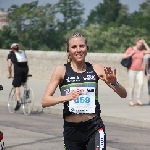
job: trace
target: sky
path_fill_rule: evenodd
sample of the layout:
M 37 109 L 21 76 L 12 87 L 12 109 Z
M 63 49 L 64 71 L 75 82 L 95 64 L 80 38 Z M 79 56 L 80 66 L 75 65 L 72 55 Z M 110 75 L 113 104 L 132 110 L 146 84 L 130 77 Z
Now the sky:
M 84 17 L 87 17 L 90 13 L 91 9 L 94 9 L 97 4 L 99 3 L 103 3 L 103 0 L 78 0 L 84 5 L 85 9 L 85 12 Z M 5 11 L 7 11 L 7 10 L 11 5 L 15 4 L 20 6 L 21 4 L 26 3 L 31 3 L 32 1 L 36 1 L 34 0 L 0 0 L 0 8 L 4 8 Z M 129 9 L 129 12 L 133 12 L 139 9 L 139 4 L 141 4 L 147 0 L 120 0 L 120 3 L 128 5 Z M 44 5 L 48 3 L 54 4 L 58 2 L 60 0 L 37 0 L 39 1 L 39 5 Z

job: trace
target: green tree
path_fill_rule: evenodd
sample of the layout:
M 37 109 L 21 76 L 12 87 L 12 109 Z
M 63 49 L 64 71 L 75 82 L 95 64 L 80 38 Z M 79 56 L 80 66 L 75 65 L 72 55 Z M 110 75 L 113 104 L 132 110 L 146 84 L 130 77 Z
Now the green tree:
M 102 3 L 100 3 L 91 11 L 85 24 L 87 26 L 91 24 L 98 24 L 104 26 L 106 31 L 109 27 L 119 27 L 124 24 L 127 25 L 131 25 L 131 14 L 129 13 L 129 9 L 127 5 L 124 5 L 119 2 L 119 0 L 104 0 L 104 2 Z
M 102 25 L 107 24 L 111 22 L 116 22 L 117 19 L 119 15 L 119 11 L 120 11 L 122 7 L 121 3 L 119 3 L 119 0 L 104 0 L 103 3 L 99 3 L 95 8 L 95 9 L 91 11 L 89 16 L 88 17 L 86 24 L 86 25 L 93 24 L 97 24 Z
M 139 28 L 135 28 L 125 25 L 123 25 L 119 27 L 111 27 L 107 29 L 109 30 L 103 30 L 103 27 L 98 25 L 92 25 L 80 30 L 87 38 L 90 49 L 89 52 L 93 52 L 108 53 L 120 53 L 125 51 L 127 47 L 132 46 L 133 46 L 136 39 L 140 37 L 144 37 L 148 43 L 150 46 L 150 43 L 147 41 L 150 41 L 150 35 L 147 36 L 146 32 L 148 32 L 144 29 Z M 71 32 L 73 31 L 69 31 L 69 33 Z
M 132 14 L 132 26 L 136 28 L 141 28 L 146 29 L 148 34 L 150 34 L 150 14 L 149 16 L 150 12 L 150 0 L 146 0 L 145 2 L 141 4 L 138 13 L 137 11 Z
M 30 3 L 26 3 L 22 5 L 19 7 L 16 5 L 12 5 L 10 9 L 9 10 L 9 15 L 8 15 L 10 22 L 10 28 L 16 33 L 19 38 L 19 42 L 22 43 L 23 47 L 31 49 L 37 49 L 43 45 L 45 47 L 51 47 L 54 43 L 50 43 L 49 41 L 54 38 L 53 37 L 52 34 L 50 37 L 48 34 L 51 30 L 53 31 L 54 30 L 56 25 L 55 24 L 54 19 L 55 21 L 55 16 L 54 7 L 50 4 L 48 4 L 44 6 L 38 6 L 38 1 L 37 1 Z M 54 44 L 58 45 L 57 44 L 57 43 Z
M 107 32 L 106 31 L 101 33 L 99 37 L 95 43 L 99 48 L 99 50 L 97 49 L 99 52 L 111 52 L 109 53 L 124 52 L 128 46 L 133 46 L 136 39 L 140 37 L 144 37 L 146 40 L 146 42 L 149 38 L 150 40 L 150 36 L 146 36 L 146 32 L 148 32 L 144 29 L 138 28 L 133 28 L 129 26 L 125 25 L 120 26 L 122 27 L 116 28 L 112 28 L 114 27 L 109 28 Z
M 124 23 L 124 25 L 128 25 L 131 26 L 132 24 L 132 18 L 130 12 L 129 14 L 129 9 L 127 5 L 122 5 L 120 11 L 119 9 L 119 14 L 116 20 L 115 24 L 119 27 L 123 25 Z
M 140 6 L 139 11 L 143 13 L 144 16 L 149 16 L 150 12 L 150 0 L 146 0 L 144 3 L 140 4 Z
M 12 31 L 10 27 L 6 26 L 2 28 L 4 29 L 2 30 L 0 30 L 0 48 L 9 49 L 10 49 L 10 45 L 15 42 L 18 42 L 18 37 L 14 31 Z
M 58 16 L 59 16 L 61 17 L 57 19 L 58 25 L 57 23 L 58 30 L 66 32 L 67 30 L 71 30 L 76 28 L 80 26 L 80 25 L 84 23 L 83 22 L 82 16 L 84 13 L 83 3 L 82 5 L 79 0 L 60 0 L 55 6 L 55 11 L 56 11 Z
M 54 32 L 56 27 L 55 22 L 55 17 L 54 8 L 51 4 L 47 4 L 44 6 L 38 6 L 30 15 L 29 17 L 31 18 L 27 19 L 31 22 L 28 25 L 27 29 L 30 34 L 30 36 L 32 43 L 31 43 L 33 48 L 34 47 L 37 45 L 37 48 L 41 47 L 43 44 L 45 48 L 46 47 L 52 48 L 55 45 L 57 45 L 57 43 L 50 42 L 54 37 L 55 36 L 55 32 Z

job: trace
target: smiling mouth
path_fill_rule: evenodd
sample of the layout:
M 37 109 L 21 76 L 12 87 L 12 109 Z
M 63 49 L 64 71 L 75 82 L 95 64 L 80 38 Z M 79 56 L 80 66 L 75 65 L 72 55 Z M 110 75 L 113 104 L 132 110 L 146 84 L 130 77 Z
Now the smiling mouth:
M 77 57 L 82 57 L 84 55 L 80 54 L 76 54 Z

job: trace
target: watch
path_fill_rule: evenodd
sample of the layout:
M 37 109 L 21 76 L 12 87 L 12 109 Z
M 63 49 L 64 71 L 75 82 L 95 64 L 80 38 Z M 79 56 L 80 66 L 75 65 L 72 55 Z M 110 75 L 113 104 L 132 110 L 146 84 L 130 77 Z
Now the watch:
M 118 79 L 116 79 L 116 83 L 112 84 L 111 85 L 115 87 L 118 85 L 119 85 Z

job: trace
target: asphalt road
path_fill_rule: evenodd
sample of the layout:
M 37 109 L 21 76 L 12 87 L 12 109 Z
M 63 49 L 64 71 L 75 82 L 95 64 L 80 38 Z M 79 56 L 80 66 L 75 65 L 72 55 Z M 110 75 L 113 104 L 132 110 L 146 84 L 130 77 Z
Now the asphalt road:
M 30 150 L 28 149 L 37 150 L 51 150 L 55 149 L 59 150 L 63 150 L 63 138 L 62 134 L 63 130 L 63 121 L 62 116 L 58 115 L 47 114 L 34 112 L 29 116 L 25 116 L 20 109 L 16 114 L 9 114 L 7 108 L 8 107 L 0 106 L 0 131 L 4 132 L 4 137 L 3 142 L 4 140 L 6 150 Z M 108 123 L 105 122 L 107 138 L 107 150 L 148 150 L 150 146 L 150 130 L 146 129 L 142 129 L 128 126 L 119 125 Z

